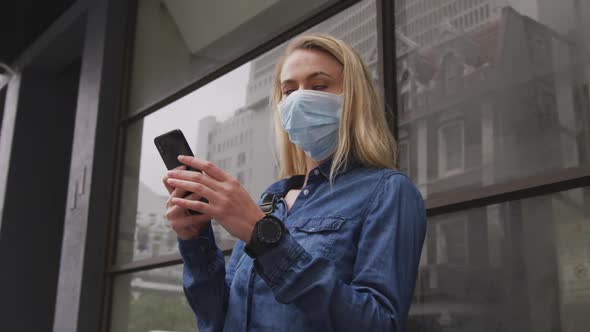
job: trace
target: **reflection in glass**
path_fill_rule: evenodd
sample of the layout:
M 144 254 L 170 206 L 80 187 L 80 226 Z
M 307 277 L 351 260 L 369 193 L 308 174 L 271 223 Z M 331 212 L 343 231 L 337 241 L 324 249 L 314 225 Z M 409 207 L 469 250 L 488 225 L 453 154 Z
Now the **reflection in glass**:
M 428 232 L 408 324 L 408 331 L 450 332 L 461 331 L 495 332 L 500 331 L 530 332 L 547 331 L 580 332 L 587 331 L 590 323 L 590 216 L 590 188 L 580 188 L 554 194 L 473 209 L 429 218 Z
M 245 96 L 244 88 L 248 81 L 249 65 L 244 65 L 218 80 L 134 123 L 128 127 L 127 136 L 124 173 L 121 200 L 117 252 L 117 263 L 123 263 L 177 252 L 176 235 L 167 224 L 165 204 L 169 196 L 161 181 L 167 170 L 153 143 L 153 138 L 172 129 L 178 128 L 182 130 L 193 152 L 197 157 L 209 159 L 234 177 L 244 170 L 248 171 L 254 165 L 231 163 L 234 155 L 253 153 L 254 123 L 263 123 L 265 115 L 243 108 Z M 231 249 L 236 240 L 214 222 L 213 225 L 218 246 L 222 249 Z M 262 143 L 257 145 L 259 154 L 270 153 L 270 139 L 267 132 L 258 132 L 256 139 Z M 246 183 L 245 187 L 251 194 L 261 190 Z M 272 172 L 272 164 L 267 171 Z M 265 171 L 263 166 L 259 171 Z
M 426 197 L 445 194 L 457 188 L 476 188 L 552 171 L 590 164 L 590 104 L 589 100 L 590 68 L 590 3 L 586 1 L 498 0 L 440 1 L 436 0 L 410 1 L 395 1 L 395 28 L 397 59 L 399 132 L 407 136 L 410 150 L 401 156 L 400 164 L 408 167 L 408 172 Z
M 174 233 L 169 229 L 165 216 L 165 202 L 168 197 L 161 180 L 165 173 L 165 168 L 153 144 L 153 138 L 167 131 L 177 128 L 182 130 L 195 154 L 212 162 L 237 179 L 256 201 L 269 184 L 276 180 L 277 168 L 273 152 L 274 144 L 271 115 L 268 98 L 272 83 L 274 66 L 284 48 L 284 44 L 133 124 L 128 128 L 119 227 L 117 254 L 117 263 L 121 264 L 136 260 L 177 252 Z M 350 43 L 368 64 L 370 71 L 377 74 L 378 58 L 375 2 L 366 0 L 360 2 L 314 27 L 309 31 L 329 33 Z M 231 249 L 236 240 L 214 221 L 213 225 L 217 245 L 222 249 Z
M 462 122 L 447 123 L 439 129 L 439 142 L 440 146 L 439 153 L 439 176 L 441 177 L 453 175 L 453 174 L 462 172 L 464 167 L 464 127 Z
M 174 267 L 163 268 L 115 277 L 114 292 L 110 331 L 117 332 L 172 331 L 176 332 L 187 331 L 196 331 L 196 327 L 194 315 L 184 297 L 182 286 L 182 266 L 172 266 Z

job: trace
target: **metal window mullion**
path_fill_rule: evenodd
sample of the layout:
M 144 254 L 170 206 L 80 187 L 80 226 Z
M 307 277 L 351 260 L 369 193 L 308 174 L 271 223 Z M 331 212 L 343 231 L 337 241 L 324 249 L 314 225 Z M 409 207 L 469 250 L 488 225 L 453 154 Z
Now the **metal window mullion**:
M 380 53 L 379 60 L 380 84 L 382 85 L 384 108 L 387 117 L 388 125 L 396 140 L 398 139 L 397 102 L 397 92 L 396 71 L 395 58 L 396 60 L 395 47 L 395 31 L 394 0 L 376 0 L 377 16 L 377 31 L 378 45 Z
M 586 165 L 577 167 L 548 172 L 523 178 L 486 186 L 481 188 L 450 191 L 432 195 L 436 197 L 427 197 L 425 201 L 428 217 L 449 213 L 517 200 L 521 200 L 533 197 L 540 196 L 587 186 L 590 186 L 590 166 Z
M 112 266 L 107 272 L 110 275 L 128 274 L 147 270 L 166 267 L 176 265 L 182 264 L 182 259 L 179 253 L 171 253 L 173 254 L 164 255 L 117 265 Z M 231 255 L 232 249 L 222 250 L 223 255 L 226 256 Z

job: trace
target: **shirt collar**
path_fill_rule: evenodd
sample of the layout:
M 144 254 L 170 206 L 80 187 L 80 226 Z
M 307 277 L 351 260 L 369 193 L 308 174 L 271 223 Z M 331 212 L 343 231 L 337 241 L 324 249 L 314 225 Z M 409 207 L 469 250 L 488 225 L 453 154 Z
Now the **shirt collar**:
M 330 170 L 333 163 L 333 158 L 329 158 L 321 163 L 318 167 L 318 168 L 323 176 L 324 175 L 328 180 L 330 174 Z M 347 164 L 343 165 L 342 166 L 337 172 L 336 175 L 340 175 L 345 173 L 356 167 L 358 167 L 360 164 L 356 159 L 352 158 L 350 158 Z
M 293 176 L 279 180 L 269 187 L 266 192 L 276 195 L 285 196 L 289 190 L 302 187 L 305 180 L 305 175 L 293 175 Z M 333 158 L 329 158 L 321 163 L 317 168 L 320 172 L 325 178 L 325 179 L 329 179 L 330 170 L 333 162 Z M 336 176 L 341 175 L 355 168 L 360 166 L 361 164 L 358 160 L 351 158 L 348 163 L 344 165 L 340 168 L 336 174 Z M 309 171 L 311 173 L 316 169 L 314 169 Z

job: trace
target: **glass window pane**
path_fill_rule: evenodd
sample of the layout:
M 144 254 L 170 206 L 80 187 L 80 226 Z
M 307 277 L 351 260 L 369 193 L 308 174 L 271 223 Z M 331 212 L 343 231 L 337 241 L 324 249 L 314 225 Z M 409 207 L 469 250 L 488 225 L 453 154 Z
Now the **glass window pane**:
M 463 171 L 464 161 L 464 145 L 463 134 L 464 130 L 462 122 L 451 123 L 440 128 L 439 135 L 439 173 L 440 177 L 449 176 Z
M 110 332 L 117 332 L 173 331 L 178 332 L 184 331 L 188 332 L 197 330 L 195 318 L 184 296 L 182 285 L 182 265 L 117 276 L 114 281 L 114 294 L 111 315 Z
M 545 331 L 582 332 L 588 330 L 590 306 L 590 188 L 586 187 L 517 201 L 507 202 L 429 218 L 428 229 L 408 326 L 408 331 L 443 331 L 447 332 L 462 331 L 514 331 L 522 332 Z
M 247 64 L 198 90 L 131 125 L 128 130 L 127 136 L 123 185 L 121 200 L 117 252 L 117 263 L 123 263 L 177 252 L 176 235 L 167 224 L 165 203 L 169 196 L 161 180 L 167 170 L 153 142 L 154 137 L 177 128 L 182 130 L 194 154 L 212 161 L 238 179 L 240 172 L 254 168 L 257 179 L 248 183 L 241 182 L 256 200 L 269 180 L 267 174 L 272 174 L 273 165 L 245 163 L 239 166 L 232 158 L 241 152 L 252 151 L 256 145 L 256 155 L 270 153 L 270 132 L 266 130 L 257 130 L 255 138 L 253 128 L 267 124 L 267 110 L 243 109 L 250 68 Z M 216 241 L 220 249 L 231 249 L 236 240 L 214 222 Z M 245 121 L 244 126 L 237 126 L 238 121 Z M 230 146 L 230 140 L 236 141 Z
M 430 8 L 443 14 L 441 21 L 423 20 L 425 9 L 413 10 L 416 1 L 398 1 L 395 10 L 396 60 L 399 100 L 398 110 L 399 130 L 407 133 L 410 151 L 400 154 L 401 158 L 413 157 L 408 161 L 401 160 L 425 197 L 442 195 L 459 188 L 477 188 L 521 178 L 590 164 L 590 2 L 569 0 L 561 1 L 468 1 L 456 2 L 425 0 Z
M 298 22 L 337 2 L 336 0 L 302 0 L 298 1 L 276 0 L 249 0 L 187 1 L 165 0 L 139 0 L 136 21 L 129 112 L 134 113 L 177 91 L 284 31 Z
M 407 175 L 411 175 L 407 172 L 409 172 L 409 158 L 410 160 L 409 151 L 409 142 L 405 141 L 400 141 L 398 145 L 398 155 L 400 160 L 399 169 L 401 171 Z
M 117 247 L 117 263 L 122 264 L 132 261 L 177 252 L 174 234 L 167 225 L 165 204 L 168 194 L 161 181 L 166 169 L 153 143 L 153 138 L 177 127 L 183 131 L 195 155 L 213 162 L 238 180 L 256 201 L 265 188 L 276 180 L 277 170 L 273 153 L 274 144 L 271 114 L 268 104 L 268 97 L 271 87 L 274 65 L 286 45 L 282 45 L 129 126 L 127 134 Z M 314 27 L 310 31 L 329 33 L 350 43 L 361 55 L 368 65 L 371 72 L 377 77 L 378 59 L 375 0 L 364 0 Z M 214 223 L 216 242 L 221 249 L 231 249 L 236 241 L 225 230 Z

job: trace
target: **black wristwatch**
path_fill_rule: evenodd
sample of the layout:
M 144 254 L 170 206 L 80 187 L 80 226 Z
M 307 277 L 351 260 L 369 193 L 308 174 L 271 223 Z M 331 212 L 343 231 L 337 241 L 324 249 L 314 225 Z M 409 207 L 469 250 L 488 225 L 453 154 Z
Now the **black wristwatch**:
M 255 258 L 260 255 L 277 246 L 284 235 L 285 231 L 285 227 L 282 221 L 270 214 L 264 217 L 255 224 L 250 242 L 245 246 L 244 251 L 249 257 Z

